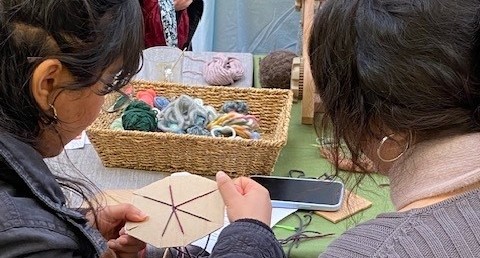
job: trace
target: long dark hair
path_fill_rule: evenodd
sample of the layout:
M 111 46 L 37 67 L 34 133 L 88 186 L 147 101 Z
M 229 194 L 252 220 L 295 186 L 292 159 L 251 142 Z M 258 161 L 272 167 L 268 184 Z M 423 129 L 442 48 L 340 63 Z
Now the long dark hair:
M 384 1 L 366 0 L 327 0 L 317 12 L 314 22 L 309 43 L 309 56 L 314 82 L 322 100 L 325 110 L 323 125 L 328 124 L 332 126 L 334 146 L 339 147 L 343 141 L 351 152 L 354 163 L 358 161 L 367 140 L 380 139 L 388 134 L 386 128 L 395 132 L 413 132 L 415 139 L 424 140 L 446 136 L 480 131 L 480 94 L 479 79 L 474 72 L 475 63 L 480 61 L 474 59 L 474 45 L 475 35 L 479 29 L 478 22 L 479 0 L 452 1 L 444 0 L 388 0 Z
M 42 129 L 42 122 L 50 116 L 40 109 L 30 91 L 30 80 L 35 67 L 43 60 L 51 58 L 59 60 L 73 76 L 74 82 L 63 87 L 69 90 L 79 90 L 91 86 L 99 81 L 100 77 L 111 65 L 119 63 L 123 64 L 116 78 L 122 84 L 115 84 L 120 88 L 138 71 L 143 47 L 143 21 L 138 1 L 126 0 L 0 0 L 0 129 L 35 147 Z M 86 178 L 73 180 L 66 177 L 56 176 L 63 189 L 71 190 L 89 201 L 94 193 L 94 187 Z
M 46 0 L 39 1 L 26 0 L 0 1 L 0 129 L 11 133 L 26 142 L 34 143 L 38 138 L 40 131 L 40 122 L 46 115 L 38 107 L 30 92 L 29 84 L 31 76 L 36 64 L 47 58 L 55 58 L 61 61 L 73 75 L 75 82 L 65 88 L 72 90 L 88 87 L 97 82 L 104 71 L 111 65 L 120 60 L 123 64 L 119 79 L 129 78 L 138 71 L 143 42 L 143 24 L 139 7 L 138 1 L 118 0 Z

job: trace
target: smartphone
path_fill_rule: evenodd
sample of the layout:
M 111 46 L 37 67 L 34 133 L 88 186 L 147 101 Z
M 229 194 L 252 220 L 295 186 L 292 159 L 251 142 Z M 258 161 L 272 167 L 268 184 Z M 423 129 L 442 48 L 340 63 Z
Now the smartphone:
M 334 211 L 339 210 L 342 204 L 344 196 L 344 185 L 341 181 L 311 179 L 268 176 L 259 176 L 255 175 L 250 177 L 263 186 L 269 191 L 272 202 L 272 206 L 275 208 L 291 208 L 309 210 Z

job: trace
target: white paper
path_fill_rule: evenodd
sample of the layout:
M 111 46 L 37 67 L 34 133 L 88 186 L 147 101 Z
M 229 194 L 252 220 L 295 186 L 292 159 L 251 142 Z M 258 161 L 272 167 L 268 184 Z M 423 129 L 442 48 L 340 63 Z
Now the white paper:
M 91 143 L 87 135 L 85 135 L 85 144 L 91 144 Z
M 195 245 L 200 247 L 203 248 L 206 246 L 205 250 L 210 253 L 212 252 L 213 248 L 217 241 L 221 231 L 227 226 L 230 224 L 230 223 L 227 216 L 225 214 L 224 225 L 224 226 L 216 231 L 210 234 L 210 238 L 208 241 L 208 246 L 207 243 L 208 236 L 198 240 L 192 243 L 192 245 Z M 272 227 L 284 218 L 293 213 L 298 210 L 297 209 L 275 208 L 273 208 L 272 211 L 271 227 Z
M 81 131 L 83 132 L 74 139 L 64 146 L 64 149 L 68 150 L 73 149 L 79 149 L 83 148 L 86 143 L 86 137 L 87 139 L 86 133 L 85 131 Z

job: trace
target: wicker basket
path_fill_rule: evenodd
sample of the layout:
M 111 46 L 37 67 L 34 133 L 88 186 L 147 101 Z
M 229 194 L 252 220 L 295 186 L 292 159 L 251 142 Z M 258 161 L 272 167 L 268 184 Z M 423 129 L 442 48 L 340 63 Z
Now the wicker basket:
M 87 130 L 88 136 L 99 155 L 104 165 L 108 167 L 119 167 L 166 172 L 186 171 L 203 175 L 212 175 L 221 170 L 233 176 L 257 174 L 271 174 L 282 147 L 286 144 L 292 101 L 292 92 L 288 90 L 220 87 L 203 86 L 199 87 L 165 83 L 133 82 L 134 90 L 143 90 L 153 88 L 159 96 L 174 97 L 184 94 L 200 98 L 207 104 L 219 109 L 224 102 L 230 100 L 243 100 L 248 103 L 250 112 L 260 119 L 260 127 L 261 139 L 257 140 L 224 138 L 157 132 L 123 131 L 109 129 L 112 121 L 122 114 L 102 112 L 98 118 Z M 117 97 L 112 95 L 107 98 L 105 105 L 110 106 Z

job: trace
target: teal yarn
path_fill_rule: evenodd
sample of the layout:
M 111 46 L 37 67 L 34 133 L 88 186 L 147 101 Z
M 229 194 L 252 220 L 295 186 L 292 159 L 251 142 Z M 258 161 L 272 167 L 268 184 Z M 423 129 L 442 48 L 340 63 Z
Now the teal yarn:
M 115 119 L 110 126 L 110 129 L 115 130 L 125 130 L 123 126 L 122 117 L 118 117 L 120 118 Z
M 207 124 L 214 120 L 218 116 L 214 108 L 210 106 L 204 106 L 202 100 L 185 95 L 182 95 L 174 100 L 157 115 L 158 124 L 157 125 L 158 129 L 165 132 L 180 133 L 186 133 L 187 129 L 194 126 L 205 128 Z
M 151 109 L 149 105 L 142 101 L 134 100 L 127 107 L 124 112 L 122 116 L 122 124 L 125 130 L 135 130 L 149 132 L 156 131 L 157 123 L 157 117 L 156 119 L 157 112 Z
M 247 103 L 244 101 L 238 100 L 234 100 L 236 101 L 226 101 L 223 105 L 221 109 L 221 112 L 224 113 L 228 113 L 234 111 L 241 114 L 245 114 L 245 116 L 249 112 Z
M 157 109 L 162 110 L 166 108 L 170 102 L 166 97 L 160 96 L 158 96 L 154 98 L 154 107 L 159 108 Z
M 168 129 L 168 130 L 166 131 L 175 133 L 179 134 L 183 134 L 184 132 L 183 130 L 178 124 L 174 123 L 170 123 L 167 125 Z

